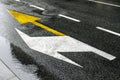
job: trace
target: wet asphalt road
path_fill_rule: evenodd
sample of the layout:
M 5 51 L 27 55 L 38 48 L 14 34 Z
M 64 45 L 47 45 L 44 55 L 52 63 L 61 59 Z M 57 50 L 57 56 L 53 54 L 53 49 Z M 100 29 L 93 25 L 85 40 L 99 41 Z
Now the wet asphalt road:
M 102 31 L 96 28 L 97 26 L 107 29 L 120 33 L 120 16 L 119 11 L 120 13 L 120 8 L 118 7 L 110 6 L 96 3 L 87 1 L 88 0 L 79 0 L 67 2 L 67 0 L 33 0 L 35 1 L 29 0 L 24 0 L 25 2 L 24 3 L 18 2 L 11 0 L 1 0 L 0 17 L 1 20 L 0 25 L 1 23 L 0 31 L 0 35 L 8 39 L 11 44 L 12 54 L 22 63 L 20 64 L 29 65 L 31 64 L 36 66 L 38 69 L 33 73 L 41 80 L 119 80 L 120 78 L 120 69 L 119 71 L 120 65 L 120 47 L 119 43 L 120 41 L 120 37 L 110 33 Z M 82 52 L 74 53 L 76 52 L 67 53 L 69 52 L 60 53 L 63 55 L 71 59 L 79 64 L 84 66 L 84 68 L 81 68 L 62 61 L 56 59 L 36 51 L 29 49 L 29 48 L 20 37 L 17 33 L 14 28 L 17 28 L 30 36 L 57 36 L 43 29 L 37 27 L 33 24 L 32 23 L 28 23 L 23 25 L 20 25 L 7 11 L 7 9 L 11 9 L 36 16 L 43 18 L 43 20 L 41 21 L 37 21 L 46 25 L 59 31 L 75 38 L 83 42 L 99 49 L 113 55 L 117 57 L 115 60 L 110 61 L 91 52 Z M 79 23 L 75 22 L 71 20 L 60 17 L 56 17 L 51 19 L 51 16 L 47 14 L 42 14 L 40 10 L 33 8 L 32 8 L 27 5 L 32 4 L 48 9 L 49 14 L 55 14 L 55 15 L 59 13 L 67 15 L 80 20 L 82 21 Z M 120 5 L 120 1 L 116 0 L 115 1 L 111 0 L 100 0 L 98 1 L 103 1 L 109 3 Z M 19 74 L 14 70 L 14 71 L 19 77 Z M 24 78 L 20 78 L 22 79 L 24 80 Z

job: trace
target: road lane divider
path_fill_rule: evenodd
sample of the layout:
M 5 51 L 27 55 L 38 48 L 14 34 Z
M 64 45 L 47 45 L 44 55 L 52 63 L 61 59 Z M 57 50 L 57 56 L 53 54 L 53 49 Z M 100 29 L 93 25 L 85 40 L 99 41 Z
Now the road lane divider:
M 101 4 L 112 6 L 116 7 L 120 7 L 120 5 L 113 4 L 100 1 L 92 0 L 87 0 L 89 1 Z
M 66 36 L 66 35 L 60 32 L 53 29 L 42 24 L 37 22 L 31 22 L 36 25 L 37 25 L 37 26 L 42 28 L 56 35 L 61 36 Z
M 39 7 L 35 5 L 30 4 L 29 6 L 32 7 L 36 8 L 40 10 L 44 11 L 45 9 L 41 7 Z
M 80 22 L 80 20 L 67 16 L 62 14 L 58 14 L 58 16 L 66 18 L 76 22 Z M 30 5 L 28 6 L 33 7 L 40 10 L 44 11 L 45 9 L 41 7 L 34 5 Z
M 67 16 L 62 14 L 58 14 L 58 16 L 66 18 L 76 22 L 80 22 L 80 20 Z
M 14 1 L 20 2 L 20 0 L 16 0 Z
M 95 27 L 98 29 L 109 33 L 117 36 L 120 36 L 120 33 L 115 32 L 101 27 Z

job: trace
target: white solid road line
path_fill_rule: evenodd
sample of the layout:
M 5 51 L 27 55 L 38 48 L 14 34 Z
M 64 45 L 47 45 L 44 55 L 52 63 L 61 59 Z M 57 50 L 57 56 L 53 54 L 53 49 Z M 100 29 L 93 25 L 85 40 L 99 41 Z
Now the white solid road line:
M 80 20 L 70 17 L 67 16 L 62 14 L 59 14 L 58 16 L 66 18 L 77 22 L 80 22 Z
M 113 4 L 100 1 L 92 0 L 87 0 L 89 1 L 97 3 L 103 4 L 116 7 L 120 7 L 120 5 Z
M 46 10 L 43 8 L 39 7 L 35 5 L 30 5 L 28 6 L 36 8 L 40 10 Z
M 110 33 L 115 35 L 120 36 L 120 33 L 115 32 L 101 27 L 96 27 L 97 29 Z

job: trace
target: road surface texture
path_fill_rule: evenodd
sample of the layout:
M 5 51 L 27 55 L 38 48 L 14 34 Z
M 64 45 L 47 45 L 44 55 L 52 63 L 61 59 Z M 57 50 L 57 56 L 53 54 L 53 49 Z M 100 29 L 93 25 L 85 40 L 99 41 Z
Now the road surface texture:
M 14 80 L 22 80 L 120 80 L 120 13 L 120 0 L 0 0 L 0 58 L 10 70 L 18 78 Z M 1 75 L 0 78 L 1 80 Z M 12 80 L 14 79 L 9 79 Z

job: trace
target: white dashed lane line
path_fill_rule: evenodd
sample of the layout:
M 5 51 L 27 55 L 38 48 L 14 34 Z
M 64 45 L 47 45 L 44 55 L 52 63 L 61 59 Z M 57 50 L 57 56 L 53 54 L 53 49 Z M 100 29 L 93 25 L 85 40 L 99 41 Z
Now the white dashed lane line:
M 71 20 L 77 22 L 82 22 L 80 20 L 67 16 L 62 14 L 58 14 L 58 16 Z M 44 8 L 34 5 L 30 4 L 29 6 L 43 11 L 46 10 Z M 21 2 L 20 0 L 16 0 L 14 1 Z
M 43 11 L 46 10 L 44 8 L 36 6 L 37 5 L 30 5 L 28 6 L 33 7 Z
M 20 0 L 16 0 L 14 1 L 20 2 Z
M 120 33 L 115 32 L 101 27 L 95 27 L 98 29 L 109 33 L 113 34 L 117 36 L 120 36 Z
M 100 1 L 92 0 L 87 0 L 89 1 L 101 4 L 112 6 L 116 7 L 120 7 L 120 5 L 112 4 L 113 3 L 108 3 Z
M 66 18 L 76 22 L 80 22 L 80 20 L 67 16 L 62 14 L 58 14 L 58 16 Z M 33 7 L 40 10 L 44 11 L 45 9 L 41 7 L 34 5 L 30 5 L 28 6 Z
M 58 16 L 66 18 L 72 20 L 76 22 L 80 22 L 80 20 L 74 18 L 61 14 L 58 15 Z

